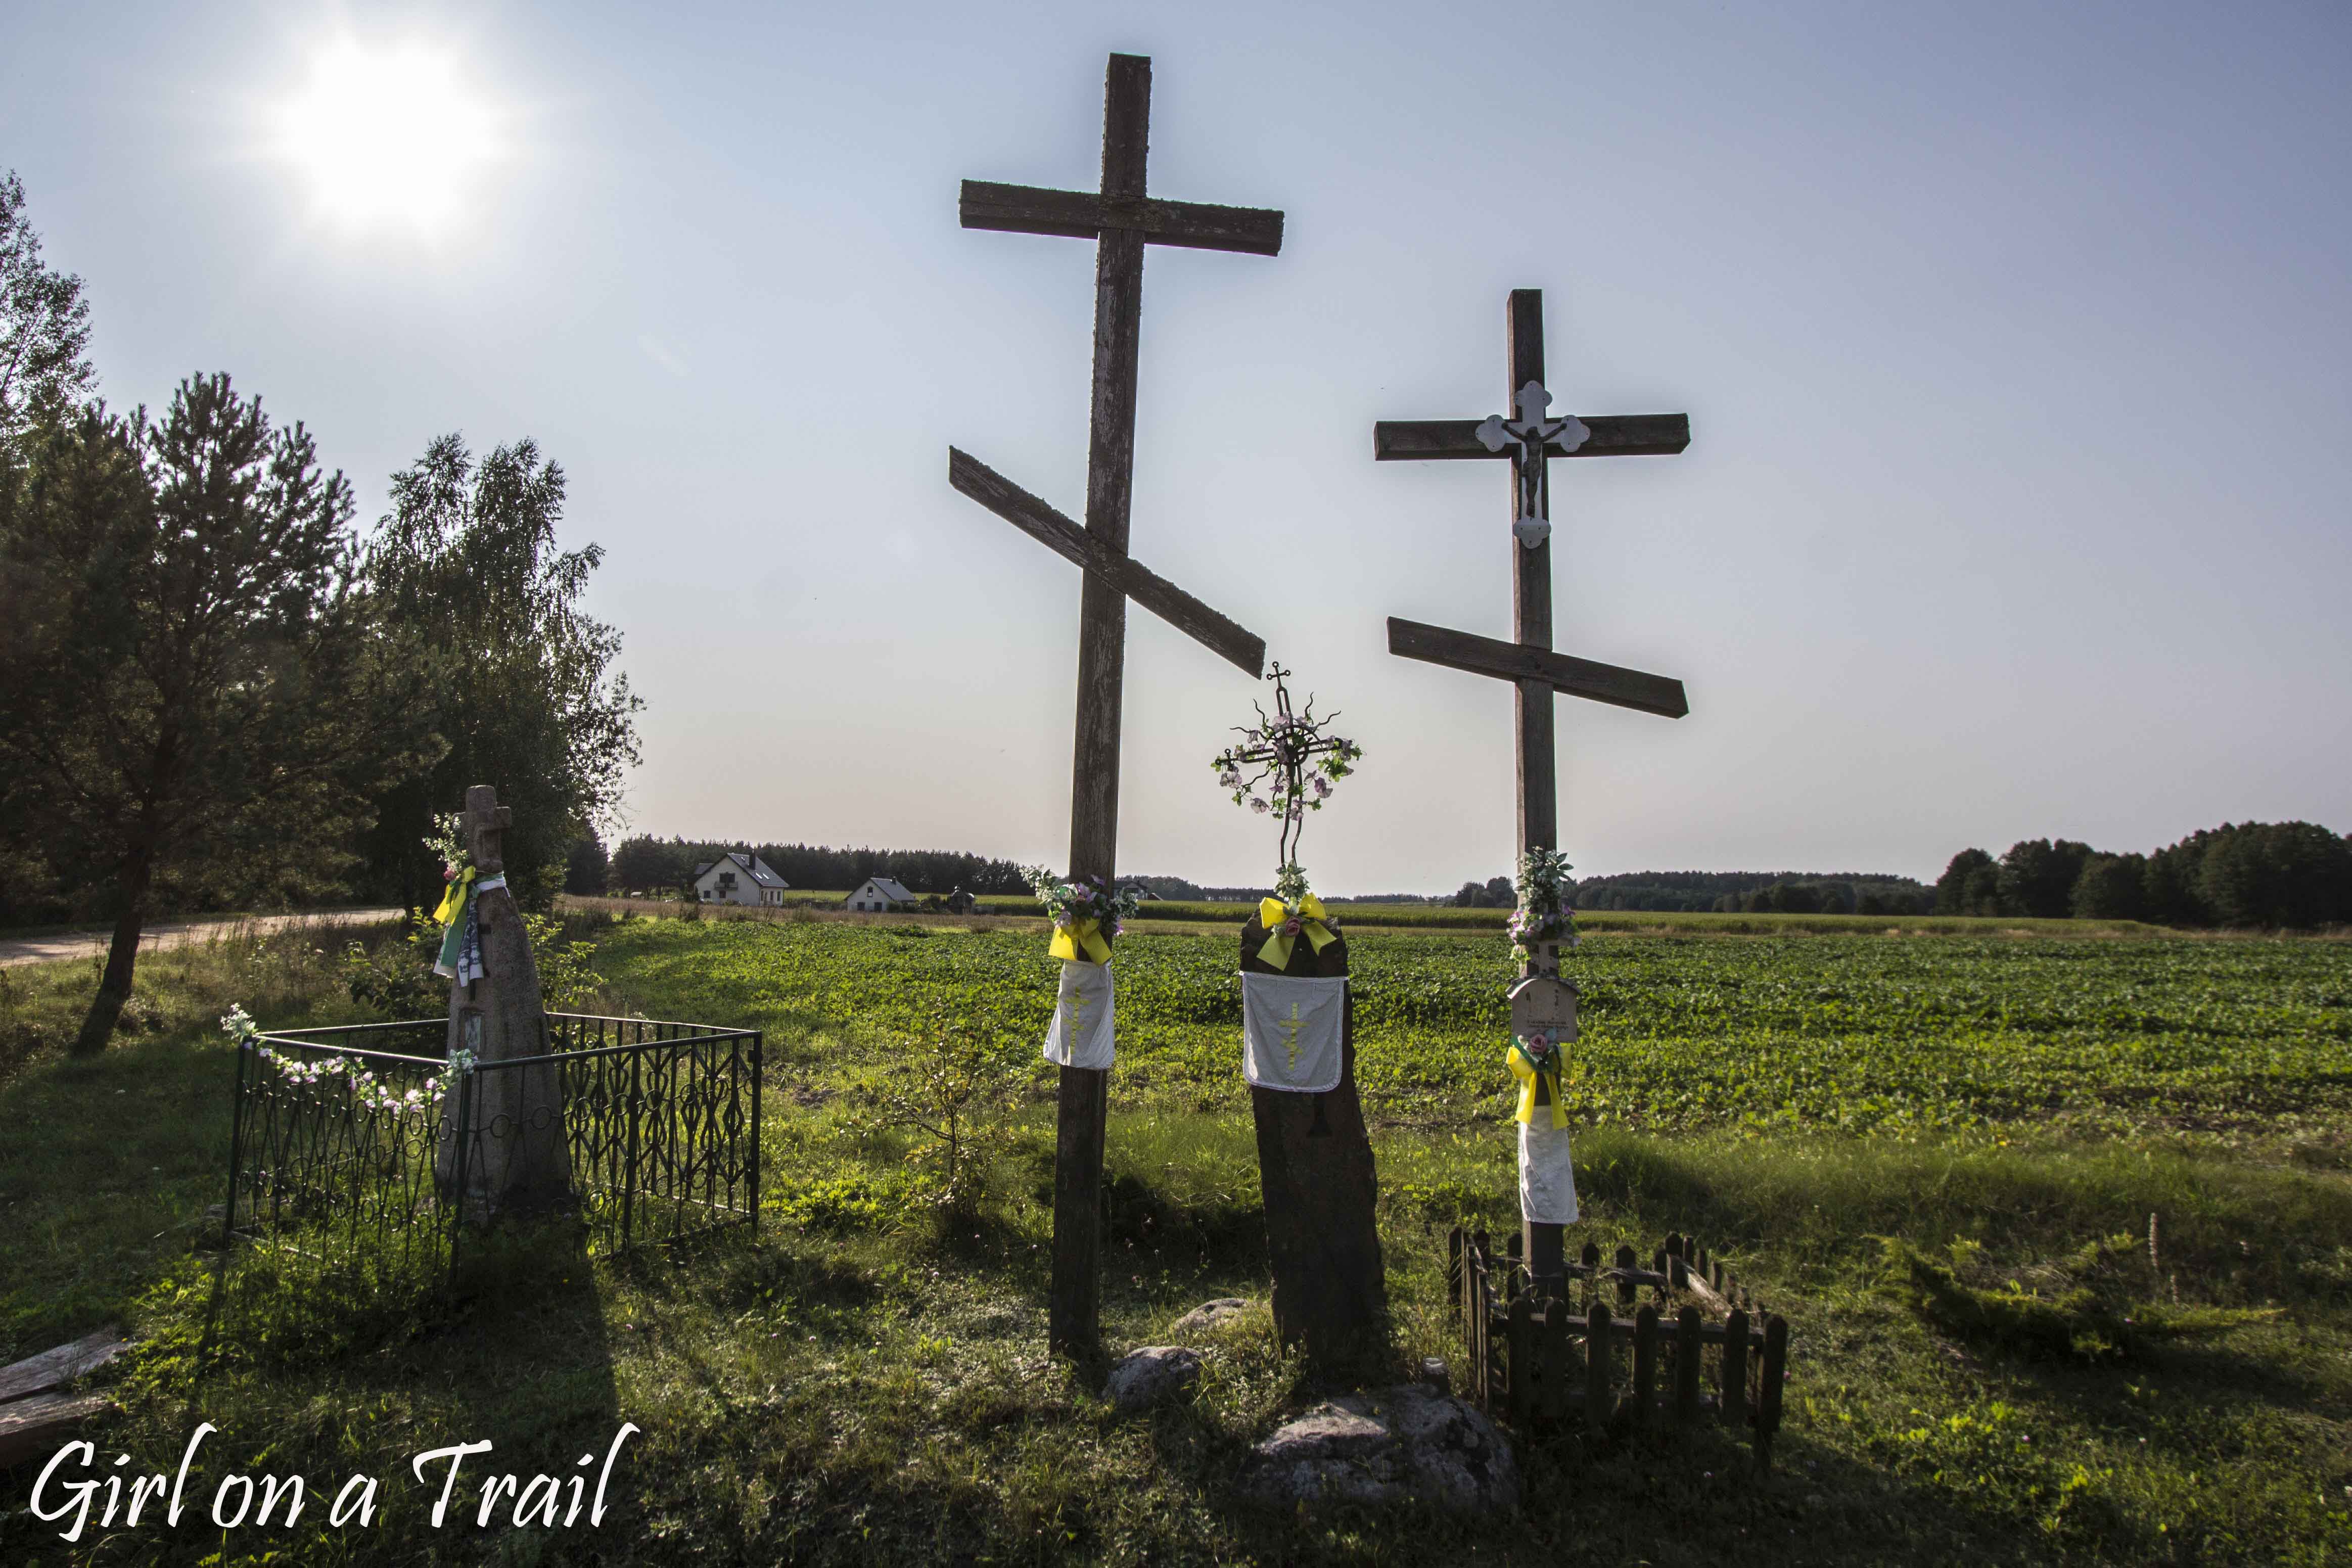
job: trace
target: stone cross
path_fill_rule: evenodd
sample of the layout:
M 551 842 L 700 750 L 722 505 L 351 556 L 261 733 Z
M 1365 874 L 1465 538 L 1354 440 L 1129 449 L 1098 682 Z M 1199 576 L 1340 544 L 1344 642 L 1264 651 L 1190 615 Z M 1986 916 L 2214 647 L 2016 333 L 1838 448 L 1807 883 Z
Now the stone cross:
M 1688 446 L 1689 418 L 1684 414 L 1549 418 L 1545 376 L 1541 290 L 1516 289 L 1507 298 L 1507 394 L 1519 419 L 1383 421 L 1374 426 L 1377 460 L 1511 458 L 1514 467 L 1513 513 L 1514 640 L 1506 642 L 1393 617 L 1387 622 L 1391 653 L 1512 681 L 1516 689 L 1519 851 L 1558 847 L 1558 812 L 1553 698 L 1555 691 L 1672 718 L 1685 716 L 1688 705 L 1680 681 L 1554 653 L 1547 458 L 1679 454 Z M 1575 1037 L 1575 988 L 1558 978 L 1556 944 L 1538 944 L 1512 996 L 1513 1028 L 1542 1026 L 1570 1040 Z M 1556 1292 L 1564 1269 L 1559 1226 L 1529 1224 L 1525 1244 L 1530 1274 Z
M 529 936 L 511 893 L 502 886 L 478 892 L 474 899 L 483 973 L 470 982 L 452 984 L 446 1044 L 453 1062 L 464 1052 L 475 1063 L 472 1072 L 453 1071 L 444 1088 L 442 1132 L 436 1169 L 444 1188 L 477 1223 L 511 1215 L 542 1214 L 567 1208 L 573 1203 L 559 1071 L 551 1060 L 483 1071 L 496 1064 L 545 1057 L 550 1049 L 543 1001 Z M 462 822 L 477 872 L 484 881 L 503 876 L 502 838 L 513 817 L 489 785 L 467 789 Z
M 512 823 L 512 808 L 496 804 L 496 792 L 493 786 L 473 786 L 467 790 L 462 821 L 476 867 L 484 878 L 503 874 L 502 844 L 503 833 Z
M 1281 213 L 1168 201 L 1146 195 L 1151 63 L 1142 57 L 1112 55 L 1108 68 L 1100 190 L 1088 194 L 966 180 L 961 186 L 959 218 L 963 227 L 1086 238 L 1097 241 L 1092 398 L 1086 521 L 1084 527 L 960 450 L 950 448 L 950 484 L 1083 569 L 1069 874 L 1114 886 L 1126 605 L 1130 597 L 1255 677 L 1264 659 L 1264 641 L 1129 557 L 1143 258 L 1147 243 L 1273 256 L 1281 248 Z M 1098 1342 L 1099 1208 L 1107 1097 L 1105 1071 L 1066 1067 L 1060 1069 L 1048 1343 L 1061 1353 L 1092 1354 Z

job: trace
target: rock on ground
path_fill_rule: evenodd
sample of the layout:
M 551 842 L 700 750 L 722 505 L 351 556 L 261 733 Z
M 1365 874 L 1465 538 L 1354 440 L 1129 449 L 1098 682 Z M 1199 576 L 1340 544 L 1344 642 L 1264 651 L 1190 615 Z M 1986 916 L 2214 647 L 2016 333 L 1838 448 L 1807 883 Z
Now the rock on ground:
M 1258 1500 L 1286 1506 L 1330 1500 L 1382 1503 L 1412 1500 L 1463 1510 L 1516 1510 L 1520 1501 L 1520 1479 L 1513 1454 L 1505 1437 L 1484 1415 L 1461 1400 L 1418 1386 L 1403 1385 L 1383 1391 L 1351 1394 L 1318 1405 L 1255 1447 L 1242 1476 L 1242 1490 Z
M 1139 1349 L 1119 1361 L 1112 1369 L 1102 1396 L 1122 1413 L 1140 1410 L 1190 1388 L 1200 1376 L 1202 1359 L 1197 1351 L 1180 1346 L 1153 1346 Z
M 1180 1335 L 1206 1331 L 1219 1328 L 1249 1310 L 1250 1301 L 1240 1298 L 1224 1298 L 1211 1300 L 1185 1314 L 1173 1324 L 1172 1331 Z

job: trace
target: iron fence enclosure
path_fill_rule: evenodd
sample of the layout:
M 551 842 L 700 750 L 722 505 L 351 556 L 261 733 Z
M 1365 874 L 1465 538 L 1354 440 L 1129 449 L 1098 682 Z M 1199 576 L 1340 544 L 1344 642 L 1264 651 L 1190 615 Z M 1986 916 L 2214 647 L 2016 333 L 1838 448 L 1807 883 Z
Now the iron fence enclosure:
M 268 1032 L 248 1039 L 237 1054 L 227 1190 L 219 1241 L 226 1260 L 268 1253 L 301 1259 L 346 1285 L 386 1290 L 401 1280 L 454 1284 L 466 1237 L 490 1219 L 467 1179 L 520 1131 L 503 1115 L 480 1114 L 496 1075 L 551 1067 L 557 1074 L 570 1194 L 560 1213 L 529 1216 L 566 1221 L 589 1256 L 608 1256 L 740 1225 L 756 1232 L 760 1206 L 762 1033 L 687 1023 L 549 1013 L 541 1054 L 456 1069 L 442 1055 L 448 1026 L 439 1019 Z

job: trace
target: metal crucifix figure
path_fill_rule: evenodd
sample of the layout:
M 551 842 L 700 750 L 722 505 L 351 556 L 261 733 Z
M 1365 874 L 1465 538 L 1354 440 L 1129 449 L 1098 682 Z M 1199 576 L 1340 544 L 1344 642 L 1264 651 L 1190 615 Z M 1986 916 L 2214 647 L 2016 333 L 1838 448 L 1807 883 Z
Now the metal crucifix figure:
M 1476 426 L 1475 437 L 1490 452 L 1501 454 L 1507 445 L 1517 447 L 1512 456 L 1515 472 L 1515 511 L 1512 531 L 1523 547 L 1531 550 L 1546 543 L 1552 530 L 1548 517 L 1547 445 L 1557 444 L 1567 454 L 1574 454 L 1591 436 L 1590 428 L 1571 415 L 1557 420 L 1545 417 L 1552 397 L 1538 381 L 1530 380 L 1520 387 L 1515 398 L 1519 418 L 1511 421 L 1499 415 L 1490 416 Z

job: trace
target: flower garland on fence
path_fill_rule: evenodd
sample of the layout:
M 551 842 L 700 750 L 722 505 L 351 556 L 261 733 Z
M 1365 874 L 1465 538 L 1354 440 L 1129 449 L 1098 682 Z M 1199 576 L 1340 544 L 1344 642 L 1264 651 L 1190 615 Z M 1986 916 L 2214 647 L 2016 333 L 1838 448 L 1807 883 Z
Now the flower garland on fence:
M 1517 881 L 1517 905 L 1508 925 L 1515 960 L 1528 962 L 1532 944 L 1557 942 L 1573 948 L 1580 940 L 1574 929 L 1574 910 L 1567 903 L 1568 873 L 1573 868 L 1560 851 L 1532 848 L 1521 856 Z
M 461 1049 L 450 1057 L 446 1074 L 425 1079 L 421 1086 L 404 1090 L 381 1081 L 372 1070 L 355 1068 L 347 1058 L 308 1058 L 278 1052 L 263 1042 L 266 1037 L 240 1004 L 221 1018 L 221 1029 L 241 1048 L 253 1050 L 259 1059 L 270 1065 L 286 1081 L 299 1087 L 313 1087 L 331 1079 L 343 1079 L 349 1086 L 354 1101 L 361 1110 L 378 1111 L 423 1110 L 435 1109 L 445 1096 L 446 1078 L 474 1072 L 478 1064 L 474 1053 Z
M 1111 955 L 1108 940 L 1118 937 L 1126 921 L 1136 917 L 1142 891 L 1133 886 L 1112 892 L 1099 878 L 1063 879 L 1041 866 L 1023 868 L 1022 873 L 1054 922 L 1055 933 L 1048 953 L 1056 959 L 1108 963 Z
M 1350 775 L 1363 752 L 1360 744 L 1328 731 L 1337 714 L 1317 719 L 1311 695 L 1304 709 L 1294 713 L 1286 686 L 1287 671 L 1276 662 L 1266 678 L 1276 683 L 1276 711 L 1270 715 L 1257 704 L 1258 724 L 1236 728 L 1243 738 L 1213 759 L 1220 787 L 1230 791 L 1234 804 L 1276 818 L 1279 826 L 1277 870 L 1274 897 L 1261 901 L 1260 922 L 1271 934 L 1259 957 L 1278 969 L 1286 966 L 1295 939 L 1304 933 L 1318 952 L 1336 938 L 1337 921 L 1313 894 L 1297 854 L 1306 812 L 1322 810 L 1338 781 Z

